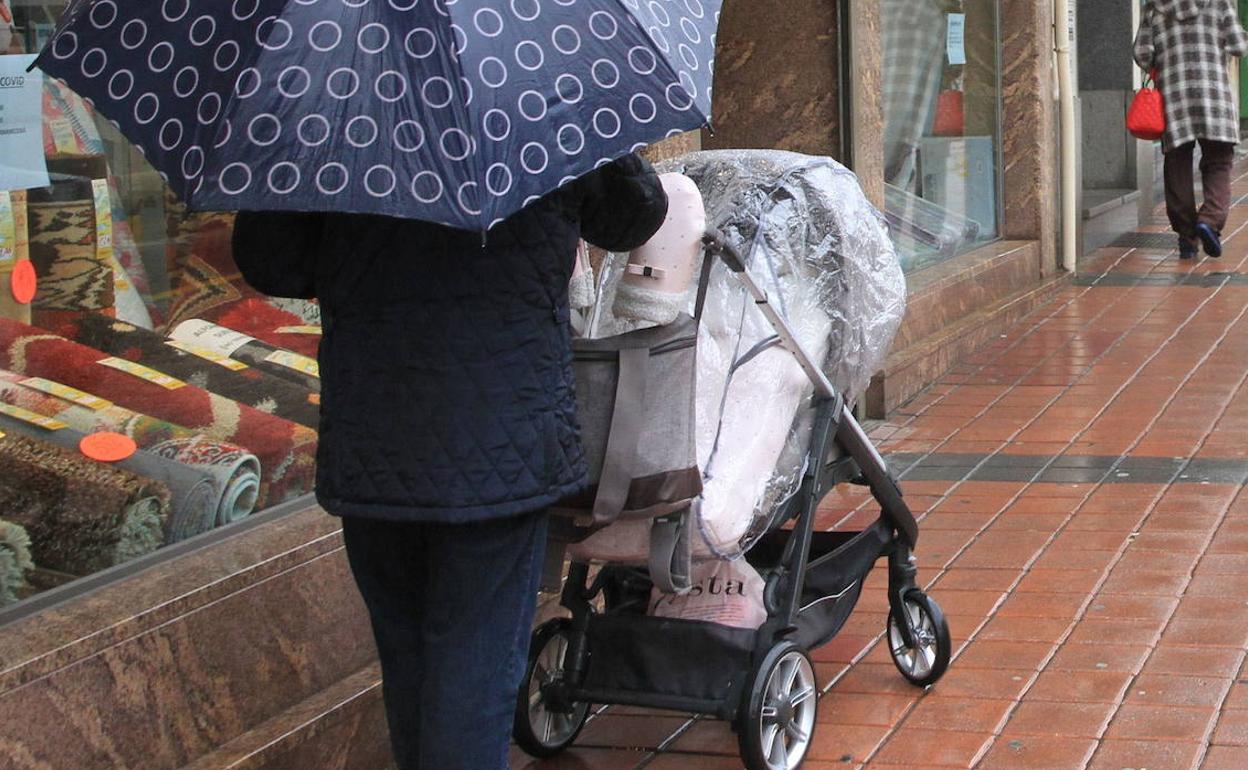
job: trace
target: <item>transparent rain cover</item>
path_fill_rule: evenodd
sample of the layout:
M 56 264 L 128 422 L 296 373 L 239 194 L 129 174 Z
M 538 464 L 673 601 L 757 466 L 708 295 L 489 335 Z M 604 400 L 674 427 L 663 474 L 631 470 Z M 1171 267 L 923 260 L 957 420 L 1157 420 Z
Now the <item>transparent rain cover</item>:
M 696 182 L 705 200 L 708 226 L 718 229 L 742 254 L 748 270 L 792 328 L 805 350 L 821 363 L 832 382 L 851 402 L 861 395 L 884 360 L 904 314 L 906 290 L 902 269 L 880 213 L 867 201 L 854 174 L 831 159 L 778 151 L 712 151 L 694 153 L 660 164 L 660 171 L 684 173 Z M 702 537 L 694 552 L 699 557 L 735 558 L 745 552 L 768 527 L 782 504 L 796 492 L 806 467 L 813 416 L 813 387 L 790 353 L 775 345 L 775 331 L 750 300 L 739 282 L 721 262 L 713 268 L 699 339 L 697 396 L 698 456 L 706 482 L 698 519 Z M 645 562 L 648 522 L 622 522 L 594 535 L 575 549 L 579 558 Z M 610 254 L 599 271 L 595 305 L 589 317 L 588 336 L 612 336 L 646 325 L 612 315 L 613 299 L 629 255 Z M 697 285 L 688 291 L 688 309 L 692 313 Z

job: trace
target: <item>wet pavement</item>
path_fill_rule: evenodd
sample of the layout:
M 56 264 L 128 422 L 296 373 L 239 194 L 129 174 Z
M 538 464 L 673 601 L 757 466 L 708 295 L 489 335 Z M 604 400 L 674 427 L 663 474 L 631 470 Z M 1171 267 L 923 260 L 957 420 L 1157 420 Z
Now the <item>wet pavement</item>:
M 1082 264 L 1079 275 L 1046 306 L 970 358 L 871 433 L 900 475 L 907 498 L 920 517 L 919 576 L 949 617 L 956 655 L 944 679 L 926 692 L 913 689 L 895 671 L 882 636 L 887 605 L 884 569 L 872 572 L 855 613 L 835 641 L 814 653 L 823 698 L 807 768 L 1149 768 L 1248 768 L 1248 391 L 1248 163 L 1239 163 L 1225 257 L 1180 263 L 1168 238 L 1136 239 L 1147 247 L 1106 247 Z M 740 769 L 735 737 L 721 721 L 612 707 L 593 716 L 574 748 L 558 759 L 536 763 L 515 752 L 512 767 L 541 770 L 637 768 L 703 770 Z M 824 501 L 822 528 L 857 529 L 877 516 L 875 505 L 860 488 L 846 487 Z M 1164 233 L 1163 224 L 1140 229 Z

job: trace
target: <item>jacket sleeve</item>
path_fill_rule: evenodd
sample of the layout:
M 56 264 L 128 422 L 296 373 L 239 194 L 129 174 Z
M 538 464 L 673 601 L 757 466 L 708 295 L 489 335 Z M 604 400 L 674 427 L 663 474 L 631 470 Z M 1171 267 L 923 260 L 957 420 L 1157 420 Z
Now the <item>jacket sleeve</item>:
M 1243 57 L 1248 53 L 1248 36 L 1242 26 L 1241 21 L 1238 16 L 1238 10 L 1230 0 L 1226 0 L 1222 24 L 1221 34 L 1223 49 L 1228 56 Z
M 260 292 L 272 296 L 305 299 L 313 299 L 316 295 L 315 278 L 318 252 L 324 223 L 324 215 L 299 213 L 241 212 L 236 217 L 233 235 L 233 254 L 241 273 L 247 283 Z
M 591 243 L 608 251 L 621 252 L 632 250 L 642 245 L 652 237 L 666 218 L 668 201 L 657 174 L 648 162 L 636 154 L 631 154 L 604 166 L 579 180 L 582 192 L 581 215 L 582 236 Z
M 1133 58 L 1137 65 L 1146 71 L 1153 69 L 1156 65 L 1156 54 L 1152 26 L 1152 8 L 1150 4 L 1144 10 L 1140 25 L 1137 32 L 1133 48 Z

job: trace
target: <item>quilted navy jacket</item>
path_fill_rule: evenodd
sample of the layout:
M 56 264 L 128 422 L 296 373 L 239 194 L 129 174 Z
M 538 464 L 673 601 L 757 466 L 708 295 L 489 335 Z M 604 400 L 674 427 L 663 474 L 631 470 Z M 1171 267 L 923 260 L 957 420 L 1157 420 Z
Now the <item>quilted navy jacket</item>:
M 654 170 L 638 156 L 627 156 L 551 194 L 492 229 L 483 247 L 481 234 L 416 221 L 347 214 L 241 213 L 236 221 L 233 252 L 245 279 L 258 290 L 275 296 L 319 298 L 324 326 L 320 352 L 322 414 L 317 487 L 319 503 L 332 514 L 404 521 L 468 522 L 535 511 L 584 488 L 587 469 L 580 443 L 572 373 L 567 289 L 579 237 L 616 252 L 642 245 L 662 224 L 668 203 Z

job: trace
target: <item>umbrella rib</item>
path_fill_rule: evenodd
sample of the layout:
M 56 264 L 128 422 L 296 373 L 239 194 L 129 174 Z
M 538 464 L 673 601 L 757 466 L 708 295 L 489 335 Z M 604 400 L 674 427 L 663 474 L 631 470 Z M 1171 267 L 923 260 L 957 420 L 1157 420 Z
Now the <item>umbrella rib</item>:
M 630 17 L 638 22 L 638 27 L 650 42 L 656 59 L 665 65 L 666 72 L 671 78 L 688 96 L 693 103 L 695 109 L 697 107 L 697 94 L 689 92 L 680 79 L 679 73 L 666 54 L 660 50 L 654 38 L 646 28 L 640 23 L 633 11 L 626 6 L 622 0 L 613 0 L 626 16 Z M 702 114 L 704 125 L 709 124 L 709 116 Z
M 486 207 L 485 202 L 486 172 L 483 166 L 482 153 L 476 139 L 477 123 L 473 118 L 473 112 L 467 101 L 456 99 L 454 103 L 463 113 L 464 123 L 469 129 L 468 133 L 473 167 L 471 176 L 476 186 L 480 207 L 481 227 L 483 242 L 490 223 L 485 221 Z M 450 37 L 449 58 L 456 71 L 457 79 L 455 90 L 463 98 L 463 83 L 469 82 L 460 54 L 456 49 L 457 38 L 449 25 L 455 18 L 456 5 L 446 5 L 445 9 L 447 13 L 444 31 L 448 32 Z M 475 96 L 480 99 L 484 99 L 484 92 Z

